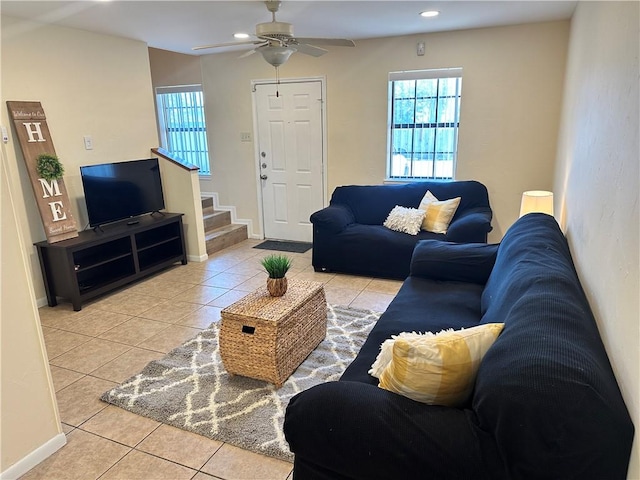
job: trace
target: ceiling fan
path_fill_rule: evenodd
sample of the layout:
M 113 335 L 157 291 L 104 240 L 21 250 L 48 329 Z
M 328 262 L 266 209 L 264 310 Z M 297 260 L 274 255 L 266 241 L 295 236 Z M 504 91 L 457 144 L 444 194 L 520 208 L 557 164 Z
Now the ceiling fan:
M 339 38 L 317 38 L 295 37 L 292 24 L 276 21 L 276 15 L 281 5 L 281 1 L 268 0 L 264 2 L 268 10 L 272 15 L 272 22 L 257 24 L 255 28 L 255 40 L 198 46 L 191 49 L 196 50 L 244 45 L 255 45 L 255 48 L 240 57 L 243 58 L 259 51 L 267 62 L 276 68 L 285 63 L 292 54 L 296 52 L 317 57 L 327 53 L 327 50 L 314 45 L 324 45 L 354 47 L 355 43 L 351 40 Z

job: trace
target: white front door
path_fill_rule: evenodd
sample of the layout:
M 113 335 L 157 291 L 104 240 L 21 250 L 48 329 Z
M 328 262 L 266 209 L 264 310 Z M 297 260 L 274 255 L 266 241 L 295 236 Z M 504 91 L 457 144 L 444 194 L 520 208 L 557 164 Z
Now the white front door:
M 264 231 L 265 238 L 310 242 L 312 238 L 312 226 L 309 220 L 310 214 L 324 207 L 323 157 L 322 86 L 320 80 L 289 83 L 256 85 L 255 94 L 258 156 Z

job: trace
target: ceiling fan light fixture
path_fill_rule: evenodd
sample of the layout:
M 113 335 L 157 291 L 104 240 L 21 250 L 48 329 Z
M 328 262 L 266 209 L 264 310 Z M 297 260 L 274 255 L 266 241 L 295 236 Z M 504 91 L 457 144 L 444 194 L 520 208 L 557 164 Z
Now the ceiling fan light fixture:
M 246 33 L 238 32 L 239 33 L 234 33 L 234 38 L 239 39 L 246 39 L 250 37 L 250 35 Z
M 439 11 L 433 10 L 427 10 L 429 11 L 424 11 L 420 13 L 420 16 L 427 18 L 430 18 L 438 16 L 440 13 Z
M 286 62 L 291 55 L 297 50 L 292 47 L 268 46 L 259 49 L 259 51 L 262 55 L 265 60 L 274 67 L 278 67 Z

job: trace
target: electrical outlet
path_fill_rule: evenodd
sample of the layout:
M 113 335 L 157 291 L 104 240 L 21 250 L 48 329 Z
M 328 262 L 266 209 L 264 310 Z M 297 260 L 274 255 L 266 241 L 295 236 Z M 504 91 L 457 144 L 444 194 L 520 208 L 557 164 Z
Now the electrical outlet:
M 83 137 L 84 141 L 84 145 L 86 150 L 91 150 L 93 149 L 93 145 L 92 138 L 90 135 L 86 135 Z
M 417 45 L 417 55 L 420 56 L 424 56 L 425 52 L 425 43 L 423 42 L 418 42 Z

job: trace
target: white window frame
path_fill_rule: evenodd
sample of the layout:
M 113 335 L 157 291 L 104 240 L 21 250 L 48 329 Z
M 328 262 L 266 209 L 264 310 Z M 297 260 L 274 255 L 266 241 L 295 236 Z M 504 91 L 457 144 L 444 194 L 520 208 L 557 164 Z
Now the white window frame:
M 160 141 L 162 147 L 186 162 L 198 166 L 200 176 L 210 176 L 210 165 L 206 121 L 204 109 L 204 100 L 202 86 L 198 84 L 186 85 L 164 87 L 156 87 L 155 94 Z M 173 146 L 169 131 L 168 110 L 170 106 L 166 105 L 166 95 L 177 93 L 198 93 L 202 96 L 200 105 L 196 105 L 194 101 L 191 105 L 179 105 L 172 107 L 179 111 L 181 116 L 184 112 L 203 119 L 204 125 L 193 128 L 185 127 L 185 133 L 191 133 L 181 138 Z M 205 135 L 193 135 L 200 131 Z
M 458 135 L 460 117 L 462 80 L 462 67 L 436 69 L 390 72 L 388 84 L 388 107 L 386 173 L 386 181 L 393 182 L 403 182 L 433 180 L 442 180 L 447 181 L 455 179 L 457 164 L 457 157 Z M 411 155 L 410 159 L 405 158 L 402 152 L 394 152 L 393 142 L 394 129 L 399 127 L 394 126 L 393 122 L 394 118 L 393 111 L 394 106 L 393 89 L 395 81 L 413 80 L 450 79 L 453 78 L 458 79 L 457 85 L 455 118 L 453 122 L 443 123 L 437 117 L 435 123 L 428 127 L 435 130 L 434 143 L 439 128 L 448 128 L 455 127 L 453 151 L 449 152 L 452 156 L 451 163 L 451 176 L 437 174 L 437 161 L 435 157 L 436 151 L 433 152 L 434 158 L 426 169 L 431 171 L 431 175 L 418 174 L 414 175 L 413 171 L 417 160 L 413 159 L 412 152 L 406 152 Z M 398 164 L 404 164 L 403 172 L 399 172 Z M 405 128 L 416 128 L 416 124 L 405 125 Z M 436 103 L 440 97 L 439 90 L 436 99 Z

